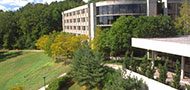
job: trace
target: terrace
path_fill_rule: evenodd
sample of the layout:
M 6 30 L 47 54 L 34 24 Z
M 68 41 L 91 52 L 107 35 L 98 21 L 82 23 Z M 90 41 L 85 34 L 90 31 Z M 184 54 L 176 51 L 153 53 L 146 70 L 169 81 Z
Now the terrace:
M 139 48 L 147 50 L 147 55 L 148 57 L 152 57 L 153 59 L 154 60 L 159 57 L 159 53 L 165 54 L 169 54 L 180 57 L 181 61 L 181 77 L 180 75 L 181 80 L 182 81 L 180 81 L 182 85 L 186 84 L 190 85 L 190 77 L 189 79 L 190 73 L 190 66 L 189 62 L 190 58 L 190 36 L 181 36 L 183 37 L 166 38 L 132 38 L 132 46 L 136 48 Z M 172 79 L 172 75 L 175 74 L 171 71 L 172 72 L 168 72 L 168 79 L 166 80 L 171 81 Z M 156 73 L 156 76 L 159 76 L 159 73 Z M 173 64 L 175 64 L 174 62 Z

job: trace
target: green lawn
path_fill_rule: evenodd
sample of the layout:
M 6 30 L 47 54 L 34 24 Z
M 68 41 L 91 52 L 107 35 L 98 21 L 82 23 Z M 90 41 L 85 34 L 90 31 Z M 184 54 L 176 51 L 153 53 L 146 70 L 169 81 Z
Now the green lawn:
M 42 86 L 43 86 L 43 76 L 47 77 L 46 78 L 46 83 L 56 78 L 61 74 L 66 72 L 70 70 L 70 68 L 69 66 L 65 66 L 61 63 L 54 63 L 52 59 L 42 52 L 21 52 L 23 53 L 19 53 L 19 55 L 9 58 L 5 57 L 2 57 L 2 53 L 0 56 L 0 60 L 4 60 L 0 62 L 0 90 L 8 90 L 12 87 L 16 86 L 20 86 L 24 87 L 24 90 L 36 90 Z M 6 58 L 6 60 L 4 59 L 2 58 Z

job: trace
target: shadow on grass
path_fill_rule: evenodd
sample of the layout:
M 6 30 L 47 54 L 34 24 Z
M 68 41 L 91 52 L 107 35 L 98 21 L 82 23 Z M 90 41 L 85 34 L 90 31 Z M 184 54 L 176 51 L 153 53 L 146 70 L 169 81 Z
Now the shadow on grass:
M 22 55 L 22 51 L 16 51 L 12 52 L 8 51 L 0 51 L 0 62 L 4 61 L 11 58 L 21 55 Z

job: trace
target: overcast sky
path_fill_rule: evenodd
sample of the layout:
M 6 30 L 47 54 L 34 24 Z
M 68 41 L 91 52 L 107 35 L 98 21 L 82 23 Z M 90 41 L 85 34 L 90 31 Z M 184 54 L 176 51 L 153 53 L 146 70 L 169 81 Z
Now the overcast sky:
M 30 2 L 31 3 L 48 3 L 49 4 L 54 1 L 64 1 L 62 0 L 0 0 L 0 10 L 6 10 L 4 11 L 10 10 L 14 10 L 12 11 L 19 9 L 19 8 L 24 6 L 28 3 Z M 86 1 L 88 0 L 83 0 Z

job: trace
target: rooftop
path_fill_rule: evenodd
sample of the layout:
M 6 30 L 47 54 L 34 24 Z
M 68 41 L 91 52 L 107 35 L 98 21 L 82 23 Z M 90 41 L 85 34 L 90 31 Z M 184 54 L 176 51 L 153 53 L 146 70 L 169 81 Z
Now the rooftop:
M 148 38 L 151 40 L 162 41 L 167 42 L 171 42 L 183 44 L 190 44 L 190 35 L 186 35 L 188 36 L 177 37 L 167 38 Z

